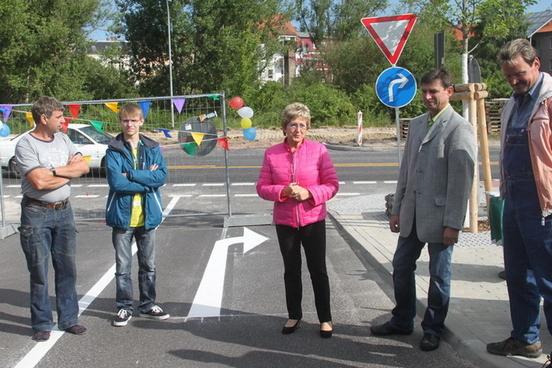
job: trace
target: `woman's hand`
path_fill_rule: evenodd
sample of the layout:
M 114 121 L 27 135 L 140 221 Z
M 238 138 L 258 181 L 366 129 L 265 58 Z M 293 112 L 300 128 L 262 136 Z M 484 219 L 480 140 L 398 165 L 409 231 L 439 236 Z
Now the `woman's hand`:
M 290 197 L 295 199 L 298 201 L 304 201 L 310 198 L 311 198 L 311 194 L 306 188 L 302 187 L 299 185 L 293 183 L 289 186 L 292 190 L 292 192 Z

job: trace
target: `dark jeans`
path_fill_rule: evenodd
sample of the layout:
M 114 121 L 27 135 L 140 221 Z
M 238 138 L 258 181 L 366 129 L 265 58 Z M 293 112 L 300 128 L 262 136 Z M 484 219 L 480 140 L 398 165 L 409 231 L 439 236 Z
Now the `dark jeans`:
M 48 268 L 50 254 L 55 272 L 55 285 L 58 328 L 62 330 L 77 324 L 79 308 L 75 285 L 76 279 L 75 251 L 76 245 L 76 231 L 72 209 L 69 204 L 63 209 L 51 209 L 31 203 L 24 198 L 21 203 L 21 214 L 20 239 L 22 249 L 25 255 L 30 276 L 31 323 L 34 331 L 50 331 L 53 326 L 52 310 L 49 299 L 48 284 Z
M 124 308 L 133 311 L 133 291 L 131 275 L 132 255 L 132 237 L 136 239 L 139 269 L 138 276 L 140 296 L 139 312 L 147 312 L 154 306 L 156 297 L 155 282 L 156 281 L 154 244 L 155 242 L 155 229 L 147 230 L 143 227 L 125 229 L 124 230 L 114 228 L 112 232 L 112 239 L 116 254 L 116 303 L 117 309 Z
M 315 303 L 319 322 L 331 321 L 329 278 L 327 274 L 325 259 L 326 241 L 325 219 L 323 220 L 297 229 L 286 225 L 276 225 L 276 230 L 285 268 L 284 275 L 287 308 L 290 319 L 302 319 L 302 313 L 301 303 L 302 299 L 301 256 L 301 243 L 304 249 L 315 297 Z
M 511 338 L 528 343 L 539 341 L 540 317 L 540 300 L 542 295 L 544 302 L 543 307 L 549 331 L 552 335 L 552 216 L 543 219 L 541 214 L 533 180 L 509 179 L 506 183 L 510 196 L 505 199 L 503 218 L 503 246 L 507 285 L 510 302 L 510 310 L 513 329 L 511 333 Z
M 417 237 L 414 223 L 412 233 L 406 238 L 400 236 L 393 260 L 393 277 L 396 306 L 392 312 L 391 324 L 401 329 L 408 330 L 413 329 L 413 321 L 416 314 L 416 301 L 415 278 L 416 262 L 420 255 L 425 243 L 420 241 Z M 429 243 L 428 248 L 430 260 L 429 268 L 430 274 L 430 282 L 428 294 L 428 305 L 422 323 L 423 332 L 440 336 L 444 327 L 444 321 L 449 308 L 451 272 L 451 257 L 454 246 L 446 246 L 440 243 Z

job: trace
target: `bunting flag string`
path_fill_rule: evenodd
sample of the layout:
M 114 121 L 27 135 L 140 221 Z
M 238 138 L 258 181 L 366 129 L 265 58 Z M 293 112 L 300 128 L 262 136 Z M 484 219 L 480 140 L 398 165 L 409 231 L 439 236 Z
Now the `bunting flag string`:
M 228 137 L 219 137 L 221 138 L 217 138 L 217 144 L 222 148 L 225 150 L 229 150 L 229 142 Z
M 100 121 L 94 120 L 90 120 L 90 124 L 96 129 L 96 131 L 103 133 L 104 131 L 104 127 L 105 123 Z
M 2 111 L 3 119 L 1 119 L 5 122 L 7 122 L 10 117 L 12 110 L 12 106 L 10 105 L 0 105 L 0 111 Z
M 172 136 L 169 129 L 162 128 L 159 128 L 155 130 L 161 132 L 164 134 L 165 138 L 172 138 Z
M 31 112 L 25 112 L 25 117 L 30 127 L 33 127 L 35 123 Z
M 174 98 L 173 97 L 172 102 L 176 108 L 179 114 L 180 112 L 181 114 L 182 109 L 184 106 L 186 100 L 184 99 L 186 98 Z
M 140 101 L 139 104 L 142 110 L 144 119 L 146 119 L 150 109 L 152 102 L 150 101 Z
M 112 111 L 118 114 L 119 110 L 118 102 L 107 102 L 109 103 L 105 103 L 106 107 L 107 107 Z
M 200 145 L 205 135 L 205 133 L 200 133 L 195 132 L 191 133 L 193 139 L 198 146 Z
M 69 111 L 72 117 L 74 118 L 78 118 L 78 114 L 79 116 L 81 106 L 78 104 L 69 104 L 68 107 L 69 107 Z

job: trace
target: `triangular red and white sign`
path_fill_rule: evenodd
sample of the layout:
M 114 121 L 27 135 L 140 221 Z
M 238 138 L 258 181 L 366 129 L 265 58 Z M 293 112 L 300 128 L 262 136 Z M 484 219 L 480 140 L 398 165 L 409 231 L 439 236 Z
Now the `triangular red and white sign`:
M 376 17 L 370 17 L 362 18 L 361 22 L 368 31 L 382 52 L 392 65 L 396 65 L 412 29 L 416 23 L 417 17 L 413 14 L 401 14 L 403 15 Z

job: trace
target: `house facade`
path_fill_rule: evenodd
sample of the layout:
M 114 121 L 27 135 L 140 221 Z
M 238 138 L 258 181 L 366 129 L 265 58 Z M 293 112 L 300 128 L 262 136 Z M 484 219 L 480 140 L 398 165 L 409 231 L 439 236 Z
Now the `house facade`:
M 528 38 L 533 46 L 537 49 L 541 62 L 541 71 L 546 72 L 552 75 L 552 10 L 545 10 L 545 11 L 527 14 L 527 18 L 529 23 L 528 30 Z

